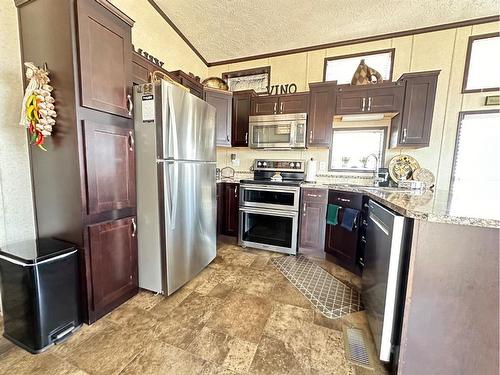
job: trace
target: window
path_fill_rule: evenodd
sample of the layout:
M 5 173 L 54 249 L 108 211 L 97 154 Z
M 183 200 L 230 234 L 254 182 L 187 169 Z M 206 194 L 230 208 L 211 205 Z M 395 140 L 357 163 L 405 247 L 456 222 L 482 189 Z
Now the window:
M 381 167 L 384 163 L 386 128 L 374 127 L 372 128 L 365 128 L 333 129 L 332 136 L 332 141 L 330 153 L 330 170 L 339 171 L 373 172 L 377 166 L 376 160 Z
M 236 91 L 254 89 L 258 94 L 267 93 L 270 82 L 270 66 L 250 69 L 230 72 L 223 73 L 222 77 L 227 83 L 229 87 L 229 91 Z
M 493 218 L 500 218 L 500 124 L 500 111 L 482 111 L 480 112 L 464 112 L 460 113 L 451 185 L 452 197 L 450 205 L 450 214 L 460 216 L 474 216 L 483 217 L 487 215 Z
M 324 76 L 324 81 L 337 81 L 338 84 L 343 84 L 350 83 L 355 72 L 361 60 L 364 59 L 366 64 L 380 73 L 384 81 L 392 81 L 392 72 L 394 53 L 394 49 L 388 49 L 390 50 L 385 50 L 369 52 L 364 53 L 327 58 L 325 59 Z
M 500 61 L 500 33 L 490 34 L 470 37 L 469 40 L 465 68 L 463 87 L 463 92 L 494 91 L 500 89 L 500 75 L 497 68 Z

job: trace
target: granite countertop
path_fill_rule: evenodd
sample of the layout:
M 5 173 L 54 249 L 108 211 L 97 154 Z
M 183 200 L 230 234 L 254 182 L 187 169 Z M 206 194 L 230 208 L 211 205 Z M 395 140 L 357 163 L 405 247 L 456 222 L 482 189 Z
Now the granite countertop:
M 305 183 L 301 187 L 315 188 L 327 188 L 336 190 L 363 193 L 377 202 L 406 217 L 432 222 L 495 228 L 500 228 L 500 210 L 495 209 L 499 202 L 492 202 L 492 196 L 484 197 L 483 201 L 475 195 L 467 194 L 453 194 L 446 190 L 415 192 L 408 190 L 400 190 L 393 188 L 377 188 L 359 185 L 332 184 L 321 182 L 313 184 Z

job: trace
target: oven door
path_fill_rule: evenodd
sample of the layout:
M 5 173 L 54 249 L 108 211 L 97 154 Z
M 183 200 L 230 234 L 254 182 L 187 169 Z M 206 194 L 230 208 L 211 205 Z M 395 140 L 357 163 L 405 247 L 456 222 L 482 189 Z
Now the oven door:
M 300 187 L 293 187 L 270 185 L 246 184 L 240 184 L 239 204 L 240 206 L 283 210 L 288 210 L 299 211 Z
M 298 212 L 240 207 L 239 212 L 239 224 L 238 241 L 239 245 L 269 250 L 289 254 L 296 254 L 297 248 Z

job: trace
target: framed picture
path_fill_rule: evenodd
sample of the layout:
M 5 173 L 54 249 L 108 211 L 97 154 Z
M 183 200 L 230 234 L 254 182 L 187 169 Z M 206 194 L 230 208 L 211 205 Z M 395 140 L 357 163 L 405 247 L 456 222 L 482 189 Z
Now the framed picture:
M 267 93 L 270 82 L 270 65 L 265 67 L 262 67 L 236 71 L 223 73 L 222 77 L 227 83 L 229 87 L 229 91 L 237 91 L 253 89 L 257 94 L 263 94 Z

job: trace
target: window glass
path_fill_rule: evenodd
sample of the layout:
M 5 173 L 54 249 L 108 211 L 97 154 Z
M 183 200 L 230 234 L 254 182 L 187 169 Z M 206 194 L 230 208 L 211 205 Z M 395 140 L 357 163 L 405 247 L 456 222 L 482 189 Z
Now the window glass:
M 450 209 L 452 215 L 486 217 L 496 218 L 500 216 L 500 113 L 468 113 L 464 115 L 459 125 L 456 147 L 451 190 L 452 190 L 452 198 Z
M 464 89 L 469 90 L 488 89 L 500 87 L 500 74 L 498 74 L 497 69 L 500 59 L 500 36 L 484 38 L 473 40 L 469 50 L 470 55 L 468 63 L 468 70 L 466 66 L 467 75 Z
M 383 165 L 385 138 L 385 129 L 381 128 L 374 128 L 372 129 L 333 129 L 330 157 L 330 169 L 338 171 L 348 171 L 371 172 L 375 170 L 377 166 L 377 159 L 379 167 Z
M 362 56 L 341 58 L 337 58 L 330 60 L 328 60 L 326 64 L 325 81 L 332 81 L 336 80 L 338 84 L 343 84 L 350 83 L 355 72 L 361 60 L 364 59 L 366 64 L 380 73 L 384 81 L 391 81 L 392 51 L 388 51 L 388 52 L 369 54 Z

